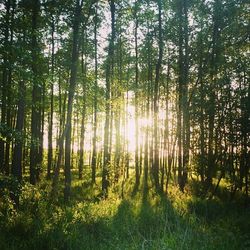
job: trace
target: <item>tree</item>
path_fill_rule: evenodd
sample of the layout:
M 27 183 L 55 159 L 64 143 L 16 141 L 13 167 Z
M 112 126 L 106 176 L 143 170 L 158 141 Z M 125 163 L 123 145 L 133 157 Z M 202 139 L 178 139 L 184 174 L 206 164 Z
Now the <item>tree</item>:
M 111 124 L 110 121 L 111 116 L 110 111 L 111 113 L 110 107 L 111 109 L 110 101 L 112 76 L 114 63 L 114 52 L 115 30 L 115 5 L 114 0 L 110 0 L 109 2 L 110 6 L 111 18 L 111 37 L 109 42 L 108 55 L 107 61 L 106 64 L 106 79 L 105 110 L 105 117 L 104 138 L 104 147 L 103 160 L 102 181 L 102 191 L 105 197 L 108 193 L 109 181 L 109 173 L 111 152 L 110 143 L 110 136 L 111 138 L 110 129 Z
M 31 41 L 32 51 L 31 49 L 32 57 L 32 66 L 33 79 L 32 102 L 31 129 L 31 137 L 32 143 L 31 141 L 30 158 L 30 184 L 36 184 L 41 166 L 41 162 L 39 158 L 40 150 L 40 144 L 42 140 L 41 135 L 41 94 L 42 83 L 38 72 L 39 58 L 39 49 L 37 33 L 38 33 L 38 20 L 40 8 L 40 2 L 41 1 L 37 0 L 33 2 L 31 7 L 32 15 L 32 34 Z
M 92 170 L 92 182 L 95 183 L 96 181 L 96 174 L 97 154 L 97 144 L 96 146 L 97 140 L 97 104 L 98 80 L 98 53 L 97 49 L 98 45 L 97 36 L 97 32 L 98 12 L 98 6 L 96 3 L 95 11 L 94 30 L 94 36 L 95 56 L 95 73 L 94 92 L 94 101 L 93 99 L 94 105 L 94 118 L 93 131 L 93 141 L 92 160 L 91 164 Z

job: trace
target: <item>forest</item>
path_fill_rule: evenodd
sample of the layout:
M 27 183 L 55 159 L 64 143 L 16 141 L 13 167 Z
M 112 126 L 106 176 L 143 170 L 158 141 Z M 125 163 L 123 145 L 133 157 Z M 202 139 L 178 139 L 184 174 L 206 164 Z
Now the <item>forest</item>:
M 234 249 L 250 249 L 250 70 L 249 23 L 250 4 L 245 0 L 0 0 L 0 250 L 42 249 L 92 249 L 96 250 L 129 249 L 167 250 Z

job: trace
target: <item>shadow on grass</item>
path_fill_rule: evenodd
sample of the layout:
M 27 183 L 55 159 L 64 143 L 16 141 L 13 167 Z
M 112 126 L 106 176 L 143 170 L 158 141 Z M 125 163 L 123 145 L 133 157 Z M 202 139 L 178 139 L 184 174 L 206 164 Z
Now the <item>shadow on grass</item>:
M 133 187 L 133 189 L 131 195 L 132 198 L 136 196 L 136 195 L 139 190 L 140 183 L 136 183 L 136 181 Z
M 94 186 L 89 182 L 79 181 L 72 186 L 73 202 L 67 206 L 51 206 L 50 211 L 41 203 L 37 216 L 30 217 L 29 213 L 21 215 L 12 227 L 7 227 L 5 231 L 0 237 L 0 249 L 7 249 L 87 249 L 105 250 L 120 249 L 224 249 L 247 249 L 245 243 L 240 243 L 248 240 L 247 235 L 250 224 L 245 221 L 250 213 L 240 216 L 234 211 L 235 207 L 228 207 L 223 203 L 214 200 L 206 201 L 193 198 L 189 200 L 182 194 L 174 193 L 172 197 L 168 197 L 164 194 L 158 195 L 151 186 L 144 182 L 137 188 L 137 192 L 131 197 L 132 182 L 129 183 L 128 192 L 125 199 L 119 199 L 114 195 L 105 200 L 95 200 L 95 192 L 98 193 L 98 187 Z
M 178 249 L 201 249 L 202 245 L 200 242 L 193 244 L 197 235 L 202 233 L 199 229 L 194 227 L 191 223 L 180 215 L 174 208 L 166 195 L 159 195 L 151 191 L 149 187 L 143 185 L 139 191 L 134 197 L 123 200 L 119 206 L 117 212 L 113 218 L 112 228 L 116 228 L 118 233 L 116 236 L 119 242 L 116 248 L 109 248 L 112 249 Z

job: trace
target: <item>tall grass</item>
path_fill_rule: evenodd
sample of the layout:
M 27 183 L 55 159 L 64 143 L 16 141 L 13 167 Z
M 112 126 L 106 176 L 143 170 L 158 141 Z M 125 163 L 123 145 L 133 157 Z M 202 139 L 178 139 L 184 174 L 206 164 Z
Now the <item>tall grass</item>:
M 84 181 L 75 181 L 72 188 L 73 196 L 70 204 L 64 204 L 60 196 L 57 202 L 50 202 L 48 183 L 42 183 L 40 187 L 33 187 L 27 184 L 23 187 L 19 211 L 15 211 L 10 200 L 5 196 L 0 205 L 0 249 L 101 249 L 179 249 L 250 249 L 250 212 L 242 206 L 232 203 L 225 203 L 218 199 L 209 200 L 201 199 L 189 193 L 182 194 L 175 186 L 171 186 L 168 195 L 155 193 L 150 185 L 147 190 L 141 185 L 137 191 L 133 194 L 133 179 L 126 182 L 123 199 L 121 197 L 120 186 L 113 186 L 107 199 L 101 199 L 98 194 L 100 193 L 99 185 L 92 185 Z

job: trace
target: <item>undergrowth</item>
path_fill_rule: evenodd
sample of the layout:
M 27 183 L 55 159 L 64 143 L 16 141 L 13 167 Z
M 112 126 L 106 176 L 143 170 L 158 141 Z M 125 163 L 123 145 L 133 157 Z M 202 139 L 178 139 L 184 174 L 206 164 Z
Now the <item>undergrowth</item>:
M 99 184 L 93 185 L 84 181 L 75 181 L 72 186 L 72 201 L 68 204 L 64 204 L 61 196 L 57 201 L 51 202 L 50 191 L 50 183 L 41 183 L 40 186 L 34 187 L 28 184 L 23 185 L 20 201 L 20 207 L 17 212 L 7 194 L 2 194 L 0 206 L 0 249 L 75 249 L 98 249 L 102 250 L 121 249 L 223 249 L 250 249 L 249 231 L 250 227 L 250 212 L 238 203 L 225 202 L 216 197 L 212 200 L 202 199 L 189 192 L 181 193 L 175 185 L 170 186 L 168 195 L 164 194 L 157 194 L 152 187 L 144 188 L 143 183 L 139 186 L 138 191 L 133 193 L 133 180 L 129 179 L 126 183 L 123 195 L 118 184 L 111 189 L 107 199 L 102 199 L 97 195 L 100 193 Z

